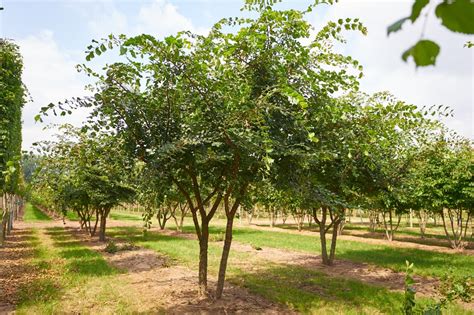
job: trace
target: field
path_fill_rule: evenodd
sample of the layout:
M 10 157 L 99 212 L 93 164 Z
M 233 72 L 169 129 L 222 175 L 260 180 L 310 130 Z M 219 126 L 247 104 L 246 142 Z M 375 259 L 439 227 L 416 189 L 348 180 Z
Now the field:
M 0 250 L 0 259 L 9 263 L 0 265 L 0 287 L 4 293 L 0 298 L 0 313 L 14 311 L 18 314 L 81 313 L 192 313 L 199 312 L 222 313 L 243 312 L 247 313 L 396 314 L 401 313 L 404 299 L 404 280 L 405 260 L 413 261 L 417 292 L 417 304 L 428 305 L 438 299 L 437 287 L 441 278 L 448 273 L 474 275 L 474 251 L 467 249 L 462 252 L 452 252 L 446 247 L 414 244 L 423 248 L 413 248 L 414 243 L 399 241 L 395 245 L 376 238 L 354 236 L 350 231 L 358 229 L 356 224 L 343 235 L 338 245 L 335 265 L 330 267 L 322 265 L 319 255 L 320 251 L 317 232 L 305 230 L 298 232 L 293 230 L 291 225 L 270 228 L 262 223 L 249 225 L 244 221 L 235 227 L 233 244 L 229 261 L 226 289 L 222 300 L 202 299 L 197 298 L 197 258 L 199 250 L 191 220 L 186 219 L 183 233 L 176 232 L 171 221 L 165 231 L 153 227 L 144 234 L 140 215 L 116 211 L 111 213 L 108 231 L 109 243 L 102 243 L 88 237 L 78 229 L 78 222 L 73 220 L 53 220 L 33 205 L 27 203 L 22 222 L 17 222 L 14 231 Z M 210 285 L 215 286 L 222 244 L 223 221 L 217 220 L 211 231 L 209 254 Z M 458 303 L 449 305 L 446 314 L 474 314 L 474 304 Z

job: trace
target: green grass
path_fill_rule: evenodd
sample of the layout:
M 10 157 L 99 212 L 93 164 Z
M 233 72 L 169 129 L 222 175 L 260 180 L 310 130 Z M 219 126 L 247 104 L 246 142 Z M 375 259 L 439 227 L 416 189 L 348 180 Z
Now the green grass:
M 114 220 L 133 221 L 143 221 L 143 219 L 141 215 L 139 214 L 126 213 L 116 212 L 112 212 L 109 214 L 109 218 Z
M 47 221 L 51 221 L 52 219 L 47 215 L 31 203 L 26 203 L 24 213 L 23 220 L 26 222 L 32 222 Z
M 387 245 L 381 245 L 369 244 L 361 242 L 342 240 L 338 240 L 336 254 L 336 258 L 372 264 L 383 267 L 386 267 L 396 271 L 404 271 L 406 259 L 415 264 L 414 270 L 416 274 L 427 276 L 432 276 L 441 277 L 448 273 L 450 269 L 454 270 L 456 274 L 463 275 L 474 275 L 474 256 L 464 255 L 457 253 L 450 254 L 424 250 L 405 248 L 398 248 Z M 249 244 L 263 248 L 268 247 L 286 249 L 315 254 L 320 254 L 320 242 L 318 237 L 304 234 L 293 234 L 282 232 L 265 231 L 248 228 L 234 228 L 233 239 L 239 242 Z M 223 233 L 224 227 L 212 227 L 210 230 L 212 234 Z M 190 226 L 186 226 L 184 230 L 190 232 L 195 230 Z
M 79 217 L 76 212 L 72 211 L 67 211 L 66 214 L 65 218 L 71 221 L 79 221 Z
M 374 314 L 385 313 L 389 314 L 400 313 L 403 301 L 403 294 L 389 291 L 383 288 L 368 285 L 358 281 L 331 277 L 319 272 L 300 267 L 285 266 L 276 264 L 257 258 L 253 254 L 232 251 L 230 257 L 227 273 L 227 278 L 230 282 L 247 288 L 252 292 L 263 296 L 270 300 L 284 304 L 295 310 L 304 313 L 333 314 Z M 119 227 L 109 229 L 109 235 L 123 238 L 172 258 L 174 262 L 188 267 L 197 270 L 198 245 L 197 241 L 183 238 L 164 235 L 154 232 L 149 232 L 144 236 L 141 228 L 129 227 Z M 209 271 L 211 275 L 216 276 L 218 271 L 222 243 L 209 243 Z M 451 306 L 450 310 L 452 314 L 466 314 L 468 313 L 457 306 Z M 420 298 L 418 302 L 423 305 L 434 301 Z
M 35 230 L 31 239 L 28 243 L 33 250 L 34 256 L 31 262 L 31 266 L 39 276 L 26 285 L 20 288 L 18 295 L 19 297 L 19 302 L 17 310 L 17 314 L 48 314 L 61 312 L 60 299 L 69 288 L 76 287 L 85 286 L 90 280 L 99 277 L 105 277 L 117 274 L 118 270 L 108 265 L 100 254 L 86 247 L 61 228 L 48 228 L 45 233 Z

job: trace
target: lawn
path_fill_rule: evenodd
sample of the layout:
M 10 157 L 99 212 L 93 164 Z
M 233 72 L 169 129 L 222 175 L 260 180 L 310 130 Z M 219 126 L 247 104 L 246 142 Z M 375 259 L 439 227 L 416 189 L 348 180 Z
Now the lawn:
M 51 218 L 34 205 L 30 203 L 25 204 L 23 220 L 26 222 L 51 221 L 52 220 Z
M 338 240 L 336 254 L 336 258 L 372 264 L 379 266 L 386 267 L 396 271 L 404 271 L 406 259 L 415 264 L 414 270 L 416 274 L 427 276 L 432 276 L 441 277 L 448 273 L 451 269 L 460 275 L 474 275 L 474 256 L 465 255 L 457 253 L 455 254 L 442 253 L 431 251 L 407 248 L 399 248 L 388 245 L 377 245 L 360 242 L 343 240 Z M 320 243 L 317 235 L 297 234 L 281 232 L 266 231 L 249 228 L 239 228 L 234 228 L 233 240 L 243 243 L 250 244 L 264 248 L 266 247 L 279 248 L 315 254 L 320 254 Z M 211 234 L 218 234 L 224 231 L 224 227 L 211 227 Z M 193 226 L 186 226 L 184 231 L 191 232 L 195 231 Z
M 233 283 L 246 287 L 254 293 L 259 294 L 273 301 L 286 304 L 293 309 L 305 313 L 334 314 L 359 314 L 398 313 L 402 307 L 403 299 L 403 294 L 396 292 L 391 292 L 385 289 L 365 284 L 358 281 L 339 278 L 332 278 L 322 273 L 301 267 L 288 266 L 276 264 L 257 258 L 252 254 L 232 251 L 226 278 Z M 184 265 L 197 271 L 198 241 L 177 237 L 164 235 L 157 232 L 148 232 L 144 237 L 142 229 L 133 227 L 118 227 L 109 229 L 109 235 L 123 238 L 172 258 L 175 263 Z M 211 242 L 209 248 L 209 273 L 215 277 L 217 274 L 222 244 Z M 458 314 L 462 314 L 467 312 L 453 305 L 449 311 Z M 434 301 L 423 299 L 418 300 L 422 304 L 432 303 Z
M 61 228 L 49 228 L 45 230 L 33 230 L 32 236 L 27 245 L 32 248 L 34 255 L 30 262 L 30 266 L 35 272 L 36 276 L 28 284 L 21 287 L 18 294 L 19 300 L 16 314 L 44 314 L 76 312 L 75 308 L 82 304 L 81 299 L 86 299 L 88 288 L 93 287 L 95 292 L 100 291 L 102 286 L 112 281 L 113 276 L 120 272 L 109 265 L 100 254 L 84 246 Z M 96 295 L 94 299 L 99 302 L 106 296 Z

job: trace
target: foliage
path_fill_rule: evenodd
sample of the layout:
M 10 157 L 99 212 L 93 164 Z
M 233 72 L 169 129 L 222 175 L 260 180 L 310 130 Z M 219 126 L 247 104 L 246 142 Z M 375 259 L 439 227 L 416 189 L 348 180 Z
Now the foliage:
M 472 22 L 474 19 L 474 3 L 470 0 L 443 0 L 435 7 L 435 14 L 445 28 L 453 32 L 468 34 L 474 34 L 474 25 Z M 437 57 L 440 51 L 439 45 L 434 41 L 423 39 L 424 29 L 419 41 L 403 53 L 402 58 L 406 62 L 411 55 L 417 67 L 424 66 L 435 65 Z M 426 21 L 430 16 L 430 0 L 414 0 L 410 16 L 400 19 L 387 28 L 387 35 L 399 31 L 405 22 L 409 20 L 414 23 L 418 20 L 422 12 L 427 11 L 424 17 Z M 470 42 L 466 42 L 466 47 L 471 47 Z M 435 1 L 431 0 L 432 4 Z
M 0 142 L 0 192 L 17 193 L 20 180 L 20 167 L 21 145 L 21 112 L 26 99 L 26 90 L 21 79 L 23 67 L 23 62 L 17 45 L 10 41 L 4 39 L 0 39 Z
M 469 302 L 472 300 L 474 291 L 472 277 L 466 275 L 460 278 L 459 276 L 454 277 L 452 269 L 442 279 L 439 291 L 442 298 L 435 303 L 429 304 L 425 306 L 418 305 L 415 297 L 416 291 L 413 285 L 415 282 L 412 275 L 413 273 L 413 263 L 406 262 L 405 289 L 405 293 L 403 307 L 403 313 L 407 315 L 416 314 L 431 315 L 442 314 L 442 310 L 447 308 L 450 303 L 457 301 Z
M 134 191 L 130 179 L 133 166 L 122 153 L 120 144 L 113 136 L 105 134 L 92 134 L 78 130 L 66 125 L 60 128 L 63 132 L 57 142 L 48 142 L 40 143 L 38 149 L 42 155 L 39 168 L 35 175 L 33 184 L 38 191 L 49 196 L 52 208 L 59 212 L 74 211 L 79 215 L 83 227 L 93 235 L 96 229 L 98 220 L 100 219 L 100 237 L 104 238 L 105 228 L 105 221 L 112 207 L 133 197 Z M 90 222 L 93 215 L 97 219 L 94 228 Z
M 104 251 L 108 253 L 113 254 L 119 251 L 119 249 L 115 242 L 113 241 L 108 241 L 106 247 L 105 246 Z
M 415 281 L 412 276 L 413 270 L 413 263 L 409 263 L 407 260 L 406 262 L 405 281 L 404 286 L 405 284 L 405 290 L 403 308 L 403 314 L 407 315 L 411 315 L 414 314 L 414 310 L 416 303 L 415 298 L 416 290 L 413 285 L 414 285 Z

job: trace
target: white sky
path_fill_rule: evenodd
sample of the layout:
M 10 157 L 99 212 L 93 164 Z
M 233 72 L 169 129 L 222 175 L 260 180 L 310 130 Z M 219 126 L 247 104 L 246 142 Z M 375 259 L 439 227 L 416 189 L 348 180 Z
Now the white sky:
M 23 149 L 28 150 L 33 142 L 49 139 L 52 132 L 43 130 L 44 124 L 34 123 L 34 117 L 42 106 L 76 96 L 84 95 L 85 76 L 75 71 L 75 65 L 85 61 L 84 50 L 92 38 L 99 38 L 111 33 L 139 34 L 148 33 L 159 37 L 185 29 L 204 33 L 214 22 L 223 17 L 240 15 L 241 0 L 190 0 L 174 1 L 170 0 L 136 1 L 103 0 L 99 1 L 77 0 L 70 1 L 50 0 L 0 0 L 0 5 L 6 8 L 0 12 L 0 36 L 13 39 L 19 45 L 24 58 L 24 80 L 34 101 L 24 106 Z M 388 90 L 400 99 L 419 106 L 448 105 L 454 110 L 455 117 L 446 121 L 448 126 L 466 137 L 474 138 L 474 88 L 473 83 L 474 49 L 463 48 L 464 43 L 474 38 L 446 31 L 432 13 L 426 24 L 425 38 L 437 41 L 442 47 L 436 66 L 416 69 L 412 62 L 404 63 L 401 59 L 402 52 L 418 40 L 421 34 L 422 20 L 413 25 L 408 21 L 402 31 L 387 37 L 385 28 L 393 22 L 409 14 L 412 1 L 368 0 L 343 0 L 331 7 L 323 6 L 312 13 L 310 20 L 317 29 L 328 21 L 346 17 L 359 18 L 369 30 L 368 36 L 352 33 L 347 34 L 347 44 L 338 48 L 357 59 L 363 64 L 365 77 L 361 81 L 361 89 L 369 93 Z M 86 113 L 77 112 L 70 116 L 49 120 L 49 122 L 80 124 Z M 311 2 L 302 0 L 285 0 L 287 6 L 302 7 Z

